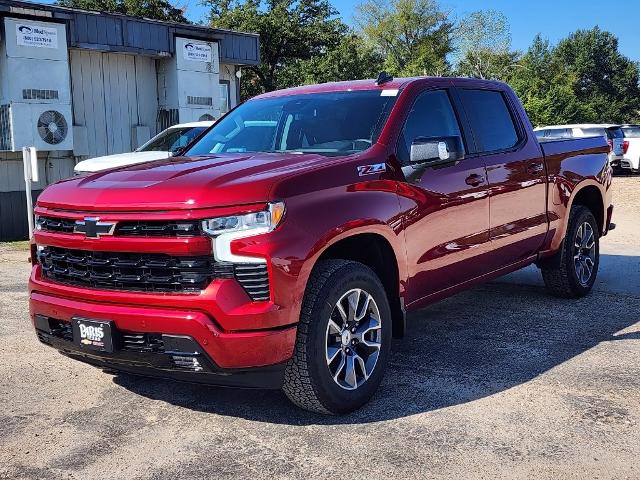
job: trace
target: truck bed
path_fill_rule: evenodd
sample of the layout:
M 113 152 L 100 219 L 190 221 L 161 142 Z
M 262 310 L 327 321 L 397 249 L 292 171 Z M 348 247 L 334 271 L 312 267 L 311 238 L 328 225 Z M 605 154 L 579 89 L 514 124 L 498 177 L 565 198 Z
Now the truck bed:
M 598 136 L 593 137 L 575 138 L 553 138 L 539 139 L 540 146 L 544 155 L 547 160 L 557 158 L 567 158 L 573 156 L 587 154 L 603 153 L 607 154 L 610 148 L 604 137 Z

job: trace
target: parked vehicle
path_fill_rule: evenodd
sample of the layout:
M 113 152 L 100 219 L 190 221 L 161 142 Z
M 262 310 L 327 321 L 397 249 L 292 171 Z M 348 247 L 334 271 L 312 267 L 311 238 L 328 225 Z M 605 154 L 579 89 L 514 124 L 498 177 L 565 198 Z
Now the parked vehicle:
M 622 129 L 624 136 L 625 142 L 627 142 L 627 148 L 625 152 L 624 157 L 621 161 L 620 168 L 624 171 L 628 171 L 632 173 L 640 173 L 640 125 L 622 125 Z
M 133 152 L 97 157 L 81 161 L 74 168 L 75 174 L 91 173 L 117 167 L 162 159 L 172 156 L 177 150 L 186 146 L 201 133 L 212 125 L 214 121 L 201 121 L 175 125 L 161 132 Z
M 367 402 L 379 385 L 388 362 L 392 337 L 404 335 L 406 313 L 472 286 L 536 262 L 550 292 L 561 297 L 578 298 L 591 291 L 599 266 L 599 238 L 613 228 L 607 142 L 601 137 L 538 140 L 515 93 L 503 83 L 470 79 L 432 78 L 394 79 L 382 76 L 376 81 L 353 81 L 301 87 L 259 95 L 229 113 L 179 157 L 65 180 L 47 188 L 37 200 L 29 306 L 39 340 L 68 356 L 107 369 L 223 385 L 283 389 L 296 406 L 330 415 L 352 411 Z
M 578 124 L 574 125 L 558 125 L 536 128 L 535 130 L 537 138 L 580 138 L 592 136 L 602 136 L 607 139 L 610 148 L 609 157 L 609 161 L 612 167 L 616 169 L 621 167 L 621 163 L 627 151 L 629 144 L 625 142 L 623 133 L 620 125 L 604 124 Z

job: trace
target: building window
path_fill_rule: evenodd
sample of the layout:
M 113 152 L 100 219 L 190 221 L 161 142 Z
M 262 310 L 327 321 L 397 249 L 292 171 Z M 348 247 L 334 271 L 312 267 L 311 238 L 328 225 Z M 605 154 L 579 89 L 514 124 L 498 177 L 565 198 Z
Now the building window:
M 220 80 L 219 86 L 220 96 L 220 109 L 221 115 L 229 111 L 231 106 L 230 91 L 230 80 Z

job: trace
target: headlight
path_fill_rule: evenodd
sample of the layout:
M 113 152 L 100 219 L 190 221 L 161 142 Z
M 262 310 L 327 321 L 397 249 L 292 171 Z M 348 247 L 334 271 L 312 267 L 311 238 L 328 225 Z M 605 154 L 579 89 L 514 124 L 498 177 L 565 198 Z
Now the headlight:
M 283 202 L 269 203 L 267 210 L 240 215 L 211 218 L 202 221 L 202 230 L 214 239 L 214 255 L 216 260 L 237 263 L 264 263 L 266 259 L 258 257 L 247 257 L 231 254 L 231 241 L 270 232 L 275 229 L 282 220 L 285 212 L 285 206 Z
M 285 207 L 283 202 L 270 203 L 267 210 L 258 212 L 235 216 L 220 217 L 203 220 L 202 225 L 203 231 L 211 236 L 216 236 L 224 233 L 255 230 L 268 231 L 275 229 L 284 216 Z

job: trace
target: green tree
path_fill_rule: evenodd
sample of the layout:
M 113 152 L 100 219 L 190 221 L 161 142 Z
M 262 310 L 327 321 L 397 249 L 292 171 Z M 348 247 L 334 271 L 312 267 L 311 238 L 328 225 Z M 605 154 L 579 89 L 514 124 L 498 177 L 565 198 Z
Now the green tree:
M 369 46 L 365 44 L 362 38 L 351 32 L 342 38 L 337 46 L 324 54 L 316 56 L 310 59 L 296 62 L 286 67 L 283 71 L 282 82 L 294 85 L 298 83 L 310 84 L 336 81 L 375 78 L 383 68 L 383 58 Z
M 60 0 L 58 3 L 63 6 L 111 13 L 117 13 L 159 20 L 176 22 L 181 23 L 189 23 L 184 15 L 185 9 L 176 7 L 166 0 Z
M 517 67 L 518 53 L 510 50 L 511 42 L 511 37 L 509 25 L 505 15 L 494 10 L 487 10 L 473 12 L 461 20 L 456 27 L 455 32 L 457 56 L 456 75 L 487 79 L 494 79 L 505 80 L 509 78 L 512 69 Z
M 555 52 L 547 40 L 544 40 L 538 35 L 526 53 L 513 69 L 508 80 L 522 101 L 527 112 L 533 124 L 537 126 L 585 122 L 594 118 L 595 114 L 591 106 L 580 101 L 574 91 L 575 76 L 571 72 L 566 70 L 556 57 Z
M 243 99 L 260 93 L 303 83 L 306 75 L 295 67 L 305 65 L 307 61 L 323 56 L 339 46 L 348 28 L 337 15 L 336 11 L 327 0 L 206 0 L 205 4 L 211 7 L 210 22 L 211 26 L 260 33 L 260 45 L 261 63 L 256 66 L 245 67 L 241 88 Z
M 357 7 L 356 22 L 365 39 L 384 59 L 384 68 L 391 74 L 401 76 L 426 75 L 445 75 L 451 70 L 446 57 L 453 51 L 452 37 L 453 27 L 448 14 L 442 10 L 435 0 L 367 0 Z
M 589 106 L 593 112 L 593 117 L 587 120 L 602 122 L 627 122 L 636 117 L 640 102 L 640 95 L 638 66 L 618 51 L 618 39 L 612 34 L 595 27 L 590 30 L 579 30 L 560 42 L 554 52 L 554 58 L 574 79 L 573 90 L 578 99 Z

